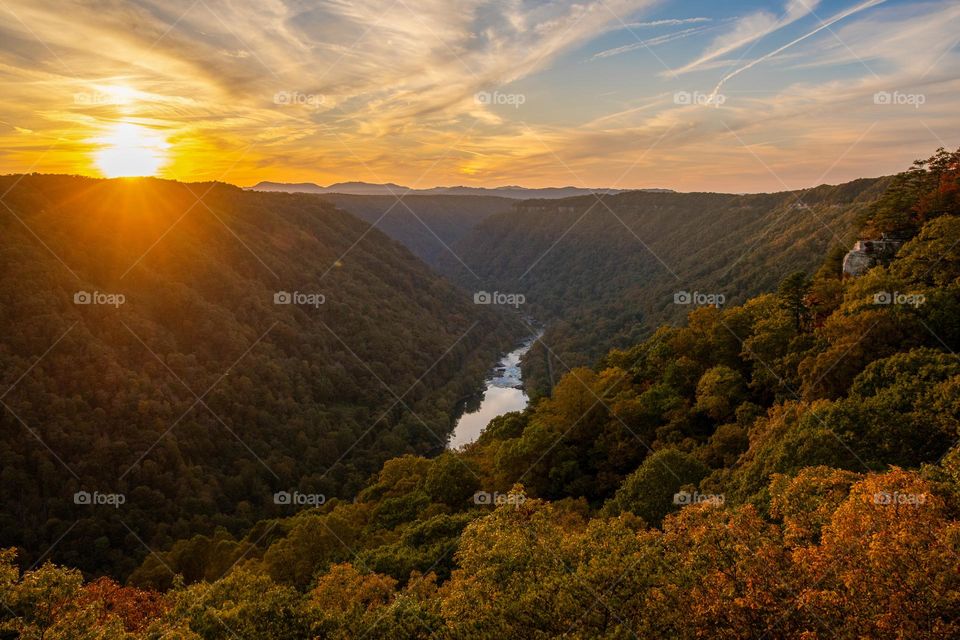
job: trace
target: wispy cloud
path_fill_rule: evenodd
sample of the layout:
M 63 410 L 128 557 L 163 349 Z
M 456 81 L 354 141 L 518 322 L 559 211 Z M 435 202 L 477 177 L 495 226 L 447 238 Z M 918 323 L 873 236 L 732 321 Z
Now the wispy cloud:
M 647 39 L 622 46 L 602 51 L 595 54 L 591 57 L 591 60 L 606 58 L 626 53 L 640 49 L 645 49 L 658 46 L 699 34 L 712 28 L 708 26 L 702 27 L 695 27 Z
M 90 173 L 97 138 L 119 122 L 132 122 L 167 136 L 174 156 L 164 175 L 192 180 L 218 178 L 241 184 L 269 180 L 330 182 L 381 178 L 420 185 L 524 183 L 534 186 L 571 181 L 566 166 L 595 186 L 628 169 L 647 146 L 658 146 L 623 179 L 622 185 L 745 191 L 783 188 L 730 133 L 731 129 L 791 187 L 815 181 L 874 121 L 879 124 L 843 158 L 827 179 L 835 180 L 892 171 L 942 143 L 958 144 L 960 81 L 960 5 L 954 0 L 843 0 L 844 9 L 820 23 L 815 0 L 781 2 L 779 11 L 737 15 L 739 5 L 708 18 L 653 19 L 651 11 L 669 0 L 404 0 L 267 0 L 258 4 L 219 0 L 128 0 L 95 4 L 85 0 L 1 0 L 0 25 L 0 173 L 26 170 L 55 142 L 36 170 Z M 675 102 L 679 84 L 673 75 L 659 76 L 660 58 L 710 78 L 706 92 L 719 81 L 727 100 L 719 109 Z M 875 106 L 872 93 L 897 89 L 925 92 L 924 109 Z M 647 38 L 609 49 L 612 35 L 626 26 Z M 521 107 L 474 99 L 478 92 L 525 99 Z M 602 76 L 580 61 L 592 55 L 612 71 Z M 99 102 L 116 89 L 129 92 L 128 103 Z M 780 64 L 775 75 L 748 71 L 773 60 Z M 770 45 L 762 38 L 805 18 Z M 656 55 L 621 56 L 646 46 Z
M 757 65 L 776 56 L 790 48 L 806 40 L 820 32 L 847 18 L 867 9 L 874 7 L 886 2 L 886 0 L 868 0 L 835 15 L 823 22 L 813 30 L 770 52 L 747 63 L 724 76 L 718 83 L 712 92 L 712 96 L 716 96 L 727 81 Z
M 677 26 L 687 24 L 711 22 L 712 18 L 702 17 L 691 17 L 693 18 L 671 19 L 666 19 L 644 22 L 636 22 L 628 23 L 622 28 L 629 28 L 633 29 L 666 26 Z
M 787 0 L 783 13 L 779 18 L 766 11 L 757 11 L 736 20 L 730 31 L 716 38 L 699 57 L 687 64 L 673 70 L 676 75 L 692 72 L 715 60 L 753 43 L 807 16 L 816 9 L 821 0 Z

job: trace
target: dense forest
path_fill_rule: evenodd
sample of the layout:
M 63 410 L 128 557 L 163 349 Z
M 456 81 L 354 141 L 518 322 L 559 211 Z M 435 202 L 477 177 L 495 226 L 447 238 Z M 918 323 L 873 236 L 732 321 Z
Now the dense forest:
M 12 211 L 0 218 L 0 329 L 5 337 L 0 353 L 2 408 L 0 451 L 0 541 L 19 548 L 19 561 L 27 567 L 54 545 L 53 559 L 87 571 L 125 577 L 153 549 L 165 549 L 174 541 L 221 528 L 240 535 L 261 519 L 293 513 L 292 505 L 275 503 L 275 492 L 296 490 L 329 498 L 354 495 L 385 460 L 404 454 L 429 455 L 442 450 L 459 401 L 480 386 L 488 366 L 523 331 L 439 278 L 402 246 L 361 221 L 313 196 L 248 192 L 222 184 L 187 184 L 149 179 L 125 181 L 30 175 L 0 178 L 0 192 Z M 123 495 L 122 509 L 108 500 Z
M 592 196 L 555 201 L 525 201 L 512 212 L 489 217 L 452 248 L 458 257 L 445 256 L 440 270 L 467 288 L 524 293 L 527 311 L 548 325 L 546 336 L 524 359 L 525 385 L 535 396 L 546 392 L 565 370 L 594 363 L 611 347 L 627 347 L 649 336 L 660 324 L 681 322 L 692 306 L 710 296 L 723 296 L 724 303 L 731 306 L 772 288 L 791 271 L 815 269 L 829 248 L 852 243 L 858 219 L 884 190 L 887 179 L 862 179 L 850 183 L 793 192 L 748 195 L 634 192 L 597 198 Z M 691 304 L 675 304 L 675 294 L 690 293 Z
M 643 341 L 609 351 L 594 368 L 575 368 L 560 378 L 553 391 L 523 412 L 501 416 L 467 449 L 432 457 L 410 454 L 388 460 L 352 501 L 333 500 L 286 518 L 265 519 L 239 538 L 225 529 L 179 541 L 170 551 L 151 555 L 124 586 L 106 578 L 86 583 L 80 572 L 47 562 L 19 573 L 12 549 L 0 558 L 0 625 L 25 637 L 72 638 L 78 628 L 100 638 L 797 638 L 946 638 L 960 635 L 960 327 L 960 152 L 941 152 L 893 179 L 859 219 L 863 234 L 893 234 L 905 242 L 896 255 L 858 278 L 842 278 L 839 257 L 830 253 L 815 271 L 789 273 L 767 292 L 735 305 L 693 309 L 683 325 L 661 327 Z
M 442 259 L 455 258 L 451 251 L 453 246 L 466 236 L 473 228 L 491 215 L 510 211 L 514 200 L 495 196 L 406 195 L 401 199 L 386 195 L 322 194 L 322 198 L 366 221 L 389 236 L 402 243 L 430 266 L 437 266 Z

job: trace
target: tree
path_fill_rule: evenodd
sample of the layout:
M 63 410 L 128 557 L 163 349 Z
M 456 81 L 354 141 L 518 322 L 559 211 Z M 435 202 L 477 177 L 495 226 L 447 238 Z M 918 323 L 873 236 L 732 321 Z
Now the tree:
M 48 562 L 36 569 L 28 571 L 21 576 L 13 564 L 14 556 L 12 550 L 3 550 L 0 555 L 0 632 L 14 632 L 12 637 L 27 640 L 118 640 L 125 637 L 124 625 L 117 616 L 106 616 L 100 602 L 91 601 L 84 593 L 82 576 L 79 571 L 58 566 Z
M 732 417 L 735 409 L 744 399 L 746 391 L 744 380 L 741 374 L 727 366 L 719 365 L 706 371 L 700 379 L 697 385 L 695 409 L 706 414 L 715 421 L 720 422 Z
M 665 518 L 660 542 L 665 568 L 662 592 L 649 594 L 653 607 L 644 618 L 651 630 L 640 637 L 687 638 L 716 638 L 731 640 L 762 637 L 770 633 L 775 637 L 799 637 L 788 615 L 793 606 L 792 597 L 798 587 L 790 565 L 791 557 L 783 545 L 778 527 L 766 521 L 750 505 L 729 509 L 708 503 L 687 508 Z
M 626 478 L 614 496 L 604 507 L 604 513 L 611 515 L 616 515 L 624 511 L 629 511 L 639 516 L 650 525 L 657 526 L 667 514 L 693 501 L 692 492 L 679 493 L 685 486 L 697 484 L 709 473 L 709 469 L 693 456 L 674 449 L 664 449 L 650 454 L 639 468 Z
M 102 577 L 84 586 L 82 593 L 78 599 L 82 605 L 94 605 L 98 613 L 98 624 L 102 625 L 115 616 L 121 622 L 125 630 L 131 632 L 140 632 L 169 609 L 169 605 L 163 594 L 120 585 L 110 578 Z
M 364 635 L 363 624 L 368 613 L 378 614 L 394 597 L 397 583 L 394 579 L 374 573 L 362 574 L 349 563 L 334 564 L 318 581 L 316 587 L 309 592 L 307 603 L 307 610 L 312 620 L 310 631 L 322 637 L 350 638 L 352 632 L 359 636 Z
M 454 453 L 447 452 L 432 461 L 425 480 L 425 489 L 431 500 L 445 504 L 454 509 L 461 510 L 469 507 L 471 498 L 479 487 L 479 477 L 476 470 L 472 468 L 470 463 Z
M 798 334 L 803 331 L 809 321 L 809 312 L 806 302 L 806 298 L 810 291 L 812 284 L 810 277 L 804 272 L 798 271 L 791 274 L 781 281 L 778 287 L 777 296 L 781 307 L 788 312 L 793 320 L 795 330 Z
M 784 544 L 791 547 L 820 543 L 822 529 L 828 525 L 835 510 L 849 496 L 850 488 L 860 477 L 857 473 L 822 466 L 804 468 L 795 476 L 775 474 L 770 484 L 771 504 L 771 516 L 783 522 Z
M 871 475 L 852 486 L 848 497 L 835 509 L 823 531 L 821 544 L 794 553 L 805 588 L 798 599 L 809 612 L 808 628 L 819 637 L 869 637 L 936 638 L 957 637 L 960 632 L 960 531 L 957 522 L 948 520 L 943 502 L 918 474 L 896 468 L 887 473 Z
M 215 583 L 200 583 L 175 593 L 171 617 L 172 622 L 186 622 L 188 628 L 203 638 L 213 640 L 259 640 L 263 638 L 287 638 L 297 640 L 309 638 L 307 612 L 297 591 L 289 587 L 278 585 L 262 572 L 240 566 Z

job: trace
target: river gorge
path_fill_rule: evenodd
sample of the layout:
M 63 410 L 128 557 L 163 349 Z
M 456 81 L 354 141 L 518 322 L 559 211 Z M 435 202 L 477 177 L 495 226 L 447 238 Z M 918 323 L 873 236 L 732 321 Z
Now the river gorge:
M 458 449 L 475 441 L 480 435 L 490 420 L 506 413 L 523 410 L 529 402 L 529 398 L 522 388 L 522 376 L 520 361 L 541 334 L 537 334 L 528 338 L 519 346 L 504 356 L 498 363 L 487 380 L 477 408 L 469 408 L 460 417 L 448 443 L 448 449 Z

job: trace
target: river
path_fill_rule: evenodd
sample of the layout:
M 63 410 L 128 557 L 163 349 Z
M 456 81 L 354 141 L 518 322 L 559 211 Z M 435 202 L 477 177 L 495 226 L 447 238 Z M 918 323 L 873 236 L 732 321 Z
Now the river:
M 456 449 L 474 442 L 492 419 L 506 413 L 523 410 L 527 405 L 529 400 L 522 388 L 522 375 L 520 367 L 520 360 L 538 338 L 539 334 L 527 339 L 517 348 L 502 358 L 487 379 L 479 407 L 474 410 L 466 412 L 459 419 L 449 439 L 448 449 Z

